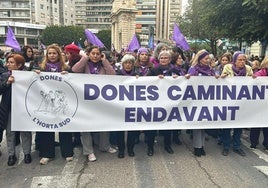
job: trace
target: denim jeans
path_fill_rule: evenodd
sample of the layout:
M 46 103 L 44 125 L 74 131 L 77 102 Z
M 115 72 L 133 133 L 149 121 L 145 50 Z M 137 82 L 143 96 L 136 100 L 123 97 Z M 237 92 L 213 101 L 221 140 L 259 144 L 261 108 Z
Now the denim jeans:
M 233 129 L 233 133 L 232 140 L 231 139 L 231 129 L 223 129 L 222 132 L 222 137 L 223 145 L 224 149 L 228 149 L 230 148 L 231 140 L 233 144 L 233 149 L 238 150 L 236 149 L 240 149 L 241 145 L 241 142 L 240 137 L 241 139 L 242 129 L 240 128 L 236 129 Z

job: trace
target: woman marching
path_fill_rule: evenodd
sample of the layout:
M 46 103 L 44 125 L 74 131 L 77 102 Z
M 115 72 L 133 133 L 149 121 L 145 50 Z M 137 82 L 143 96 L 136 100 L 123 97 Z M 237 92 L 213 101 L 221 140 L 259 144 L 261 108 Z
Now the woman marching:
M 147 48 L 143 48 L 143 47 L 138 50 L 137 62 L 136 60 L 134 67 L 134 69 L 138 76 L 147 76 L 150 71 L 153 67 L 154 66 L 153 63 L 149 62 L 149 52 Z M 145 135 L 145 140 L 147 143 L 148 148 L 147 155 L 149 156 L 153 156 L 154 152 L 154 145 L 155 133 L 156 135 L 155 130 L 145 130 L 147 131 L 143 131 Z M 139 135 L 137 137 L 137 141 L 135 142 L 139 142 Z
M 165 77 L 166 76 L 172 76 L 172 72 L 171 70 L 173 66 L 170 64 L 171 60 L 171 54 L 169 51 L 163 50 L 165 51 L 161 51 L 158 57 L 159 63 L 159 65 L 151 70 L 148 75 L 149 76 L 157 76 L 161 79 Z M 172 130 L 164 130 L 162 131 L 161 131 L 164 137 L 164 148 L 169 154 L 173 154 L 174 152 L 171 146 Z
M 15 131 L 11 131 L 11 91 L 12 93 L 11 86 L 14 81 L 15 81 L 14 76 L 12 76 L 12 71 L 15 70 L 23 70 L 24 66 L 25 60 L 22 55 L 16 54 L 11 54 L 11 55 L 7 57 L 6 64 L 8 71 L 4 73 L 1 74 L 0 85 L 0 94 L 2 95 L 1 106 L 1 122 L 3 121 L 6 127 L 6 136 L 8 155 L 9 155 L 7 164 L 9 165 L 7 166 L 12 166 L 16 163 L 17 159 L 16 155 L 15 154 L 15 147 L 16 143 L 15 138 Z M 24 161 L 26 164 L 31 163 L 32 159 L 31 156 L 31 152 L 32 136 L 31 132 L 26 131 L 22 131 L 21 130 L 20 135 L 22 141 L 22 145 L 24 156 Z M 2 114 L 2 112 L 5 112 L 5 115 Z M 7 118 L 8 119 L 3 119 L 3 118 Z
M 266 148 L 264 149 L 268 150 L 268 128 L 266 127 L 262 127 L 264 128 L 251 128 L 250 131 L 250 139 L 251 143 L 250 147 L 255 149 L 259 143 L 259 140 L 261 129 L 263 133 L 263 140 L 262 145 Z M 261 63 L 260 68 L 260 70 L 254 73 L 253 78 L 255 78 L 261 76 L 268 76 L 268 56 L 266 56 Z M 256 59 L 255 61 L 257 61 Z
M 47 47 L 47 52 L 43 61 L 41 62 L 40 67 L 40 71 L 39 70 L 35 71 L 38 73 L 41 71 L 48 72 L 59 72 L 63 74 L 67 71 L 69 71 L 69 66 L 64 63 L 62 56 L 60 47 L 57 45 L 53 44 Z M 55 133 L 53 132 L 37 132 L 37 136 L 39 141 L 39 156 L 41 157 L 40 164 L 44 165 L 46 164 L 55 157 Z M 68 162 L 73 160 L 73 152 L 72 137 L 72 133 L 68 132 L 60 132 L 59 135 L 59 140 L 62 158 L 63 156 L 66 160 Z
M 105 57 L 102 58 L 102 54 L 100 48 L 96 46 L 92 46 L 86 49 L 86 53 L 87 55 L 82 57 L 79 62 L 78 62 L 72 67 L 72 71 L 76 73 L 95 74 L 100 74 L 115 75 L 115 71 L 111 65 Z M 81 138 L 83 149 L 83 154 L 87 156 L 89 161 L 94 162 L 92 161 L 96 161 L 96 156 L 95 156 L 92 144 L 92 137 L 90 132 L 82 132 L 81 134 Z M 99 148 L 102 152 L 103 151 L 110 153 L 114 153 L 118 151 L 116 150 L 110 146 L 109 139 L 109 132 L 102 132 L 100 133 L 99 134 Z M 94 140 L 95 142 L 96 144 L 96 140 Z
M 222 78 L 228 77 L 241 76 L 252 76 L 253 72 L 250 66 L 246 65 L 246 61 L 247 61 L 245 54 L 239 51 L 238 51 L 233 54 L 233 58 L 232 63 L 225 65 L 221 75 Z M 233 131 L 233 135 L 231 140 L 231 129 L 224 129 L 222 130 L 222 134 L 223 148 L 222 155 L 227 156 L 229 153 L 229 149 L 232 141 L 233 145 L 233 151 L 238 154 L 242 156 L 246 155 L 244 151 L 241 148 L 241 139 L 242 129 L 240 128 L 234 128 Z
M 211 60 L 207 51 L 203 49 L 198 52 L 197 53 L 194 57 L 192 61 L 191 67 L 189 68 L 188 73 L 184 76 L 189 79 L 191 75 L 192 76 L 215 76 L 215 72 L 214 71 L 211 67 L 210 64 Z M 201 155 L 206 155 L 204 148 L 205 140 L 205 130 L 198 129 L 194 129 L 193 132 L 193 139 L 194 151 L 194 155 L 198 157 L 201 157 Z
M 122 69 L 120 70 L 118 70 L 117 75 L 128 76 L 135 76 L 138 74 L 134 72 L 134 69 L 135 57 L 129 54 L 125 54 L 127 55 L 124 55 L 121 61 L 122 63 Z M 134 151 L 135 139 L 139 133 L 139 131 L 128 131 L 127 134 L 127 146 L 128 154 L 130 157 L 134 157 L 135 155 Z M 124 158 L 125 142 L 125 132 L 123 131 L 117 131 L 116 133 L 116 137 L 119 151 L 118 154 L 118 158 Z

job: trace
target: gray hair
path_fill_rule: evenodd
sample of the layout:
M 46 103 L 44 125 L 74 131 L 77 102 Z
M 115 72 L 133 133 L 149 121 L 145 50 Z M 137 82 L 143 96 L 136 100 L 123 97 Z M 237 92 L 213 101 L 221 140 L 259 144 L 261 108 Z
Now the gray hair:
M 163 52 L 162 50 L 159 54 L 158 59 L 159 60 L 161 56 L 165 55 L 169 57 L 171 60 L 171 53 L 169 51 L 165 50 Z
M 121 64 L 123 64 L 124 62 L 131 61 L 134 65 L 135 61 L 135 57 L 134 56 L 129 54 L 125 54 L 121 60 Z

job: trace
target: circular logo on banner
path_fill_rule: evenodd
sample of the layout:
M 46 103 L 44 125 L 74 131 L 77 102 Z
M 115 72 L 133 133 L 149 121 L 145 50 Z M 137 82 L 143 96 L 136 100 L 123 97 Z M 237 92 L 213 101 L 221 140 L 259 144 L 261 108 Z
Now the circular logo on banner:
M 78 98 L 76 93 L 73 87 L 66 81 L 62 79 L 63 78 L 58 76 L 52 75 L 41 75 L 38 79 L 33 81 L 29 87 L 26 94 L 25 100 L 26 108 L 27 112 L 35 124 L 36 126 L 40 126 L 47 129 L 58 129 L 69 124 L 75 115 L 77 111 L 78 105 Z

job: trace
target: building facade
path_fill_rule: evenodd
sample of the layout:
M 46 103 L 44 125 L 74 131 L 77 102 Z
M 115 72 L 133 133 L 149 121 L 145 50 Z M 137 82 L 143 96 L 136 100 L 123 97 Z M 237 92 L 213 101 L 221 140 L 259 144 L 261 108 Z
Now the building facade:
M 21 45 L 31 44 L 32 45 L 37 46 L 42 31 L 46 26 L 53 25 L 75 25 L 75 0 L 0 0 L 0 20 L 1 24 L 0 33 L 0 45 L 4 46 L 5 37 L 7 30 L 7 25 L 11 26 L 15 34 L 17 39 Z
M 112 33 L 111 39 L 114 46 L 116 50 L 120 50 L 122 48 L 126 49 L 128 45 L 131 40 L 131 39 L 135 33 L 136 18 L 135 15 L 137 14 L 136 3 L 134 0 L 125 1 L 123 0 L 114 0 L 113 3 L 111 15 L 112 25 L 111 33 Z
M 111 20 L 110 16 L 112 8 L 112 1 L 110 0 L 76 0 L 75 3 L 75 7 L 76 13 L 75 17 L 76 25 L 91 29 L 95 29 L 102 30 L 111 29 Z
M 8 21 L 0 21 L 0 48 L 5 51 L 7 48 L 4 43 L 6 39 L 6 34 L 8 30 L 8 26 L 10 26 L 12 29 L 15 35 L 17 40 L 21 46 L 28 45 L 30 45 L 38 48 L 40 45 L 40 36 L 42 32 L 42 30 L 44 30 L 46 26 L 44 25 L 27 23 Z
M 182 0 L 157 0 L 156 17 L 156 33 L 155 33 L 157 41 L 158 40 L 165 41 L 169 41 L 171 38 L 173 32 L 174 22 L 175 24 L 177 18 L 181 15 L 182 7 Z
M 75 0 L 32 0 L 31 4 L 32 10 L 32 23 L 45 25 L 49 26 L 50 25 L 75 25 Z
M 9 21 L 16 22 L 31 23 L 31 0 L 1 0 L 0 3 L 0 21 Z
M 156 26 L 156 0 L 137 0 L 136 3 L 136 8 L 138 11 L 136 15 L 136 31 L 137 35 L 139 35 L 142 47 L 143 46 L 148 46 L 148 42 L 150 34 L 154 35 L 155 28 Z M 154 33 L 150 33 L 151 32 L 152 32 Z

